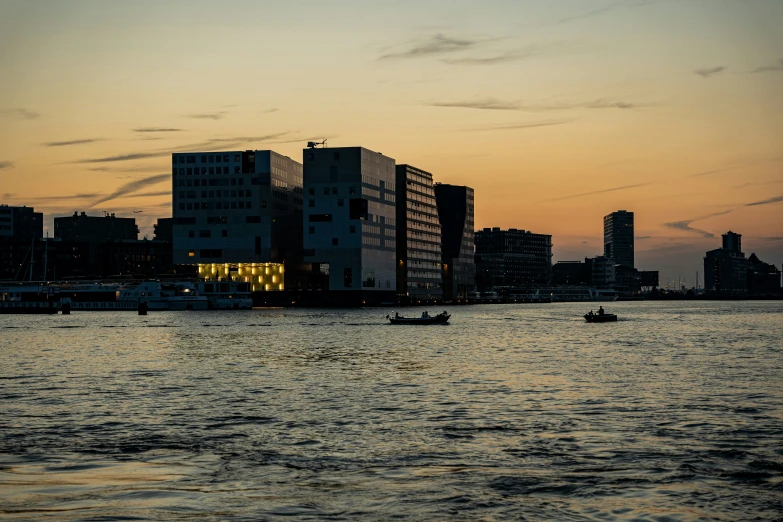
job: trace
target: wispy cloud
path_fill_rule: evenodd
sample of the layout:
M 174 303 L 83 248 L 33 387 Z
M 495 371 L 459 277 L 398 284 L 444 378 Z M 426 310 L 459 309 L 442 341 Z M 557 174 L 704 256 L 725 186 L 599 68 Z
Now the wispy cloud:
M 497 54 L 482 56 L 472 56 L 456 58 L 445 58 L 441 60 L 444 63 L 458 65 L 491 65 L 500 63 L 513 62 L 548 55 L 564 49 L 566 44 L 564 41 L 558 43 L 536 44 L 531 44 L 516 50 L 511 50 Z
M 113 167 L 104 166 L 100 167 L 91 167 L 87 168 L 87 170 L 95 172 L 123 173 L 138 172 L 147 173 L 154 172 L 158 172 L 162 169 L 160 167 L 150 166 L 142 166 L 120 167 Z
M 23 198 L 25 201 L 36 202 L 63 201 L 78 200 L 84 200 L 93 199 L 102 195 L 99 193 L 79 193 L 71 195 L 45 196 L 27 196 Z M 15 199 L 23 199 L 21 198 L 12 198 Z
M 776 203 L 783 201 L 783 196 L 777 196 L 764 200 L 750 203 L 743 205 L 747 207 L 764 205 Z
M 199 113 L 186 115 L 186 117 L 196 119 L 204 119 L 219 120 L 225 117 L 229 113 L 225 111 L 218 111 L 220 112 L 206 113 Z
M 161 196 L 171 196 L 172 193 L 170 189 L 165 191 L 145 192 L 143 193 L 129 194 L 122 197 L 129 198 L 152 197 Z
M 631 109 L 651 106 L 648 104 L 644 104 L 599 99 L 588 102 L 569 102 L 549 103 L 527 104 L 517 101 L 505 101 L 492 98 L 485 98 L 473 100 L 449 102 L 433 102 L 426 105 L 437 107 L 462 108 L 485 110 L 497 110 L 531 112 L 539 112 L 558 111 L 583 108 L 590 109 Z
M 17 193 L 3 193 L 2 195 L 3 199 L 13 199 L 16 194 Z
M 96 163 L 118 162 L 152 158 L 161 157 L 169 155 L 172 151 L 159 151 L 155 152 L 143 152 L 123 154 L 118 155 L 78 160 L 71 163 L 87 164 Z
M 273 113 L 279 111 L 279 108 L 271 108 L 266 110 L 260 111 L 263 113 Z
M 711 68 L 705 68 L 694 70 L 693 72 L 698 75 L 704 78 L 708 78 L 712 76 L 717 75 L 727 69 L 723 66 L 718 66 Z
M 41 144 L 47 147 L 59 147 L 75 145 L 87 144 L 102 141 L 104 140 L 100 138 L 92 138 L 90 139 L 82 139 L 66 141 L 56 142 L 49 142 Z
M 147 133 L 168 132 L 181 132 L 185 129 L 176 128 L 158 127 L 142 127 L 138 128 L 134 128 L 132 132 L 141 133 Z
M 760 67 L 752 71 L 752 73 L 778 72 L 783 72 L 783 59 L 780 59 L 776 64 L 765 66 Z
M 696 233 L 700 235 L 705 238 L 713 238 L 716 236 L 714 234 L 704 230 L 695 228 L 690 226 L 690 224 L 698 220 L 684 220 L 680 221 L 665 223 L 664 226 L 676 230 L 692 233 Z
M 542 202 L 550 202 L 576 198 L 598 194 L 612 192 L 637 188 L 650 185 L 650 183 L 641 183 L 639 184 L 627 185 L 594 191 L 566 196 L 546 200 L 542 200 Z
M 713 217 L 724 215 L 734 212 L 737 208 L 733 208 L 727 210 L 709 214 L 688 220 L 683 220 L 672 222 L 664 223 L 664 226 L 671 229 L 698 234 L 705 238 L 715 238 L 714 234 L 710 232 L 690 226 L 693 222 L 701 221 Z
M 453 38 L 440 33 L 423 38 L 408 42 L 401 47 L 405 48 L 402 50 L 381 55 L 378 59 L 380 61 L 384 60 L 407 59 L 419 58 L 435 56 L 468 50 L 480 45 L 489 40 L 483 39 Z
M 0 170 L 7 169 L 11 169 L 15 167 L 15 163 L 10 161 L 0 161 Z
M 9 108 L 5 109 L 0 109 L 0 116 L 5 117 L 11 118 L 31 120 L 39 118 L 41 116 L 38 112 L 24 108 Z
M 258 136 L 223 137 L 210 139 L 203 142 L 195 143 L 174 147 L 143 152 L 136 152 L 96 158 L 90 158 L 78 160 L 71 163 L 84 164 L 120 162 L 169 156 L 173 152 L 183 152 L 203 150 L 211 150 L 215 151 L 224 150 L 253 143 L 277 143 L 277 139 L 290 135 L 292 131 L 281 132 Z M 305 138 L 298 138 L 290 141 L 301 141 Z
M 460 130 L 465 131 L 486 131 L 509 130 L 525 129 L 532 128 L 559 125 L 573 122 L 576 120 L 562 120 L 539 122 L 517 123 L 491 126 L 467 128 Z
M 777 163 L 783 161 L 783 156 L 776 156 L 778 157 L 755 158 L 756 159 L 734 161 L 729 165 L 725 167 L 691 174 L 690 177 L 701 177 L 738 169 L 742 168 L 751 167 L 773 163 Z
M 661 0 L 636 0 L 632 1 L 620 1 L 603 7 L 559 19 L 557 23 L 561 24 L 584 19 L 595 17 L 614 10 L 623 8 L 644 7 L 658 2 Z
M 92 208 L 102 203 L 128 195 L 139 191 L 149 186 L 172 180 L 170 174 L 160 174 L 144 178 L 135 180 L 122 185 L 110 194 L 102 196 L 91 203 L 88 208 Z
M 783 183 L 783 179 L 779 180 L 768 181 L 758 182 L 749 182 L 739 185 L 734 186 L 735 189 L 744 188 L 752 186 L 760 186 Z

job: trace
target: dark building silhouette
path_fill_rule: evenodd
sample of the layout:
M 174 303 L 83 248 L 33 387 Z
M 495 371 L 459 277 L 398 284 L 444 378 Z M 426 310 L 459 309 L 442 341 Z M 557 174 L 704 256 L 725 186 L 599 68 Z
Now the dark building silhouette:
M 781 292 L 781 272 L 775 265 L 763 262 L 754 253 L 748 258 L 747 275 L 747 279 L 748 293 L 754 295 L 779 295 Z
M 33 208 L 24 206 L 18 207 L 4 205 L 0 205 L 0 237 L 9 237 L 28 241 L 35 239 L 42 238 L 43 234 L 43 213 L 35 212 Z
M 594 258 L 586 258 L 585 263 L 589 265 L 591 270 L 591 285 L 601 289 L 605 289 L 614 288 L 616 281 L 616 264 L 614 259 L 603 256 L 598 256 Z
M 641 289 L 641 278 L 638 270 L 629 266 L 617 264 L 619 265 L 615 265 L 615 282 L 613 286 L 620 296 L 630 296 L 638 294 Z
M 712 294 L 745 295 L 747 291 L 748 261 L 741 249 L 741 235 L 730 231 L 722 235 L 724 247 L 707 252 L 704 259 L 705 291 Z
M 173 241 L 173 226 L 174 218 L 159 218 L 154 226 L 154 240 L 162 241 L 166 241 L 170 243 Z
M 529 231 L 514 229 L 502 230 L 498 228 L 485 228 L 475 233 L 476 267 L 476 276 L 477 284 L 481 290 L 500 287 L 520 287 L 547 284 L 552 280 L 552 246 L 551 235 L 536 234 Z
M 80 214 L 75 212 L 73 216 L 54 218 L 54 236 L 65 241 L 83 241 L 95 243 L 108 241 L 131 240 L 137 240 L 139 231 L 134 218 L 126 218 L 116 217 L 113 213 L 102 216 L 88 216 L 84 211 Z
M 127 276 L 155 277 L 172 273 L 172 256 L 171 243 L 163 241 L 151 240 L 122 240 L 99 243 L 96 252 L 96 257 L 90 263 L 99 276 L 103 278 L 113 276 L 129 277 Z
M 659 286 L 659 271 L 639 271 L 640 285 L 643 289 L 647 290 L 651 290 Z
M 590 285 L 592 280 L 591 265 L 580 261 L 558 261 L 552 268 L 552 283 L 556 285 L 568 285 L 585 286 Z
M 615 264 L 623 265 L 634 268 L 634 213 L 623 210 L 619 210 L 604 217 L 604 257 L 614 259 Z
M 442 242 L 443 296 L 445 300 L 466 298 L 475 286 L 474 231 L 474 191 L 471 187 L 450 185 L 436 183 L 434 186 L 439 218 L 441 226 Z
M 434 188 L 432 174 L 408 165 L 396 165 L 397 271 L 397 294 L 402 299 L 441 299 L 443 295 L 443 285 L 441 261 L 441 228 Z

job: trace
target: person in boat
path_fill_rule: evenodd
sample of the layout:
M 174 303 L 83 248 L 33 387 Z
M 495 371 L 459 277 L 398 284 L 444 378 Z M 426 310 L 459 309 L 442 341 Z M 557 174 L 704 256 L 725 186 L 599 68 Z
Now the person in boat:
M 602 306 L 600 308 L 599 306 L 598 315 L 604 316 L 605 312 Z
M 587 315 L 592 316 L 594 315 L 594 314 L 593 310 L 590 310 L 589 314 Z
M 422 314 L 421 318 L 424 319 L 429 318 L 429 315 L 427 311 L 424 311 Z
M 399 313 L 397 312 L 395 312 L 395 318 L 399 318 Z

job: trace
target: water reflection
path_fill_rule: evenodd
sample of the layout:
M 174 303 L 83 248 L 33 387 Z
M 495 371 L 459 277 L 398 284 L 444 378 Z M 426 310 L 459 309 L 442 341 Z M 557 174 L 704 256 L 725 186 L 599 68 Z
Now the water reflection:
M 381 518 L 400 513 L 419 518 L 612 519 L 775 518 L 779 512 L 783 465 L 779 442 L 783 436 L 783 361 L 780 357 L 780 303 L 614 303 L 622 320 L 609 325 L 585 325 L 580 305 L 516 305 L 455 308 L 448 327 L 393 327 L 383 324 L 387 310 L 268 310 L 243 312 L 131 314 L 117 313 L 0 317 L 0 484 L 0 513 L 9 518 L 85 519 L 90 517 L 193 518 Z

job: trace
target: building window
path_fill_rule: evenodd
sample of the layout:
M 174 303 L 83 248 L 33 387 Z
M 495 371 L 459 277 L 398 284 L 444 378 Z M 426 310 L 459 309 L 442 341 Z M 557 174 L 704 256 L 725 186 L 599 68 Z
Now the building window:
M 246 203 L 246 209 L 251 209 L 252 207 L 252 203 L 253 202 L 249 201 L 247 202 Z
M 202 238 L 207 238 L 211 237 L 211 231 L 209 230 L 200 230 L 199 233 L 199 237 Z
M 241 159 L 240 154 L 234 154 L 234 161 L 237 162 L 241 161 Z
M 331 191 L 332 195 L 337 195 L 338 191 L 338 187 L 332 187 Z
M 352 268 L 345 268 L 344 271 L 344 287 L 352 287 Z
M 195 232 L 193 230 L 189 230 L 191 231 L 188 231 L 188 237 L 190 238 L 194 238 L 195 236 Z
M 338 246 L 339 243 L 338 238 L 332 238 L 332 245 L 334 246 Z
M 309 234 L 315 234 L 315 228 L 314 226 L 310 226 L 309 229 Z
M 222 231 L 222 237 L 228 237 L 228 230 L 224 229 Z
M 314 199 L 310 199 L 309 202 L 309 207 L 314 207 L 315 205 L 315 201 Z
M 224 154 L 223 157 L 223 162 L 229 162 L 229 156 L 228 154 Z
M 340 198 L 339 200 L 338 198 L 338 205 L 339 207 L 343 207 L 344 205 L 344 199 Z
M 179 210 L 185 210 L 185 203 L 179 203 Z
M 213 167 L 209 167 L 209 174 L 211 175 L 215 174 L 215 168 Z
M 349 189 L 349 195 L 355 195 L 356 193 L 356 188 L 355 186 L 351 186 Z
M 330 190 L 329 187 L 324 187 L 324 195 L 328 195 L 330 194 Z
M 216 162 L 222 162 L 222 156 L 220 155 L 216 155 L 215 158 Z
M 261 208 L 266 208 L 267 206 L 267 205 L 266 201 L 261 201 Z
M 244 209 L 245 207 L 244 201 L 239 201 L 238 204 L 238 208 L 240 209 Z
M 195 251 L 191 250 L 188 253 L 188 257 L 195 257 Z
M 315 193 L 315 191 L 313 187 L 309 187 L 308 190 L 308 194 L 310 195 L 314 195 Z
M 207 156 L 203 155 L 201 157 L 201 163 L 207 163 Z
M 356 226 L 352 225 L 349 228 L 350 233 L 356 233 Z

